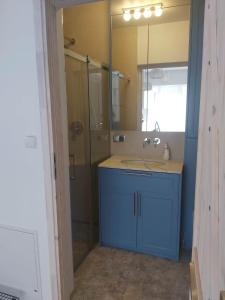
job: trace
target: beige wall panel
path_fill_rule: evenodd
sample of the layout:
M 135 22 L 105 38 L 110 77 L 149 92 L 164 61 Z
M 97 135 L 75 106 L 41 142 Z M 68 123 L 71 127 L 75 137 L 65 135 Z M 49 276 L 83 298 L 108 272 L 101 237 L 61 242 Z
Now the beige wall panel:
M 179 62 L 184 62 L 188 61 L 189 37 L 189 21 L 183 21 L 179 22 L 175 22 L 149 26 L 149 63 L 152 64 L 164 63 Z M 148 27 L 146 26 L 138 26 L 138 40 L 137 42 L 138 46 L 138 65 L 147 64 Z
M 70 49 L 74 51 L 83 55 L 88 55 L 92 58 L 102 63 L 109 63 L 109 28 L 108 5 L 108 1 L 101 1 L 98 2 L 83 4 L 70 7 L 64 9 L 64 35 L 70 38 L 74 38 L 76 41 L 75 45 L 71 46 Z

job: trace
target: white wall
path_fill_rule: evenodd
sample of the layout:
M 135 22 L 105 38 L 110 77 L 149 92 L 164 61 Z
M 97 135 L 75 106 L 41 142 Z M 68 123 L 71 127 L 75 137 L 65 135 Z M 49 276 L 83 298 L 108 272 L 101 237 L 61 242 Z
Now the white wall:
M 17 264 L 7 270 L 1 266 L 1 262 L 7 259 L 9 264 L 12 259 L 29 256 L 28 249 L 24 249 L 24 253 L 19 253 L 18 248 L 12 248 L 9 244 L 13 242 L 8 235 L 8 245 L 1 245 L 0 252 L 0 284 L 11 285 L 19 289 L 27 289 L 27 299 L 42 299 L 49 300 L 53 299 L 51 287 L 51 280 L 54 276 L 50 269 L 50 259 L 48 235 L 47 210 L 47 203 L 52 199 L 46 199 L 45 187 L 46 180 L 43 163 L 44 159 L 42 139 L 41 116 L 46 109 L 39 93 L 38 70 L 40 66 L 38 47 L 35 40 L 35 29 L 34 22 L 38 20 L 36 14 L 41 12 L 37 5 L 39 1 L 24 0 L 20 1 L 8 0 L 0 0 L 0 38 L 1 42 L 0 51 L 0 142 L 0 221 L 2 232 L 5 226 L 12 227 L 36 233 L 38 243 L 36 257 L 39 261 L 40 271 L 36 267 L 36 275 L 40 277 L 38 291 L 34 292 L 32 287 L 26 286 L 26 279 L 33 275 L 26 271 L 26 265 L 22 271 Z M 36 136 L 37 146 L 33 148 L 26 148 L 25 143 L 27 136 Z M 23 286 L 18 286 L 19 279 L 23 282 Z
M 183 62 L 188 62 L 189 40 L 189 21 L 178 21 L 180 22 L 164 23 L 165 24 L 151 25 L 149 28 L 149 63 L 152 64 L 166 63 Z M 147 63 L 147 54 L 148 36 L 148 25 L 138 26 L 138 38 L 137 42 L 138 52 L 138 65 L 145 64 Z

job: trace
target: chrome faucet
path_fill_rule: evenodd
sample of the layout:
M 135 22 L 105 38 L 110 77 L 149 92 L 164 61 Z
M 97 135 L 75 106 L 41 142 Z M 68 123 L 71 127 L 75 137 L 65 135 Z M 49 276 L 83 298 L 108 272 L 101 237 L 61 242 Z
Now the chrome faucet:
M 158 121 L 155 122 L 155 127 L 154 131 L 156 132 L 160 132 L 160 129 Z
M 152 144 L 153 142 L 153 145 L 157 145 L 160 144 L 161 140 L 160 142 L 160 138 L 156 137 L 151 140 L 153 140 Z
M 143 142 L 143 149 L 146 145 L 150 145 L 153 144 L 155 146 L 159 144 L 160 144 L 161 140 L 160 142 L 160 138 L 156 137 L 152 138 L 148 138 L 146 137 Z
M 150 136 L 150 138 L 146 137 L 143 142 L 143 149 L 146 145 L 150 145 L 153 144 L 154 146 L 158 146 L 156 145 L 160 144 L 161 141 L 159 137 L 156 137 L 156 133 L 161 131 L 160 130 L 159 124 L 156 120 L 155 125 L 155 129 L 153 131 L 154 135 L 155 136 L 151 138 Z
M 143 147 L 147 146 L 145 145 L 150 145 L 152 143 L 152 139 L 150 138 L 148 138 L 146 137 L 143 142 Z

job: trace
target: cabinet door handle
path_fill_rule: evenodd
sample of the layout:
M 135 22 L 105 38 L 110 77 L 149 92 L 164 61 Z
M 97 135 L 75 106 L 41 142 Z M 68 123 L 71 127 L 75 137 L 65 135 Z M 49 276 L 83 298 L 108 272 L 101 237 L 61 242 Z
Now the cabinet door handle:
M 136 217 L 136 192 L 134 192 L 133 206 L 134 217 L 135 215 Z
M 140 218 L 141 216 L 141 208 L 142 210 L 141 203 L 141 194 L 138 192 L 137 191 L 138 197 L 138 208 Z

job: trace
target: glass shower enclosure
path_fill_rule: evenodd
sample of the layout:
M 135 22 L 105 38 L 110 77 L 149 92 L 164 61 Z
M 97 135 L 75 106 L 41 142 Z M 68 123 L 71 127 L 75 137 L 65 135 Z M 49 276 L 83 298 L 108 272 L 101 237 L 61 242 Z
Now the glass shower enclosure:
M 98 214 L 98 188 L 97 165 L 110 155 L 109 140 L 109 125 L 108 86 L 109 82 L 108 78 L 109 74 L 108 70 L 88 57 L 81 56 L 69 50 L 65 50 L 65 65 L 67 96 L 68 125 L 70 182 L 72 230 L 73 249 L 74 271 L 78 267 L 85 257 L 98 241 L 98 225 L 99 221 Z

